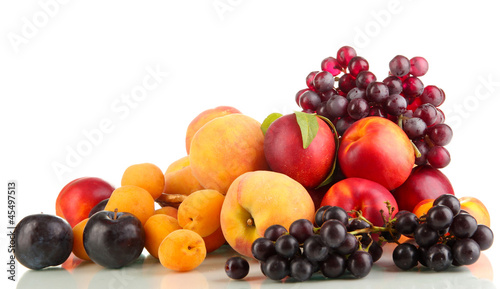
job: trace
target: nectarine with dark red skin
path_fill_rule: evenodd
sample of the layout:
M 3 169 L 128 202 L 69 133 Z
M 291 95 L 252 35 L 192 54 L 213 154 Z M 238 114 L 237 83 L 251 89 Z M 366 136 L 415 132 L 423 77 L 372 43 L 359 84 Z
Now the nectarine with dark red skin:
M 334 160 L 336 147 L 334 135 L 327 123 L 317 117 L 319 128 L 316 135 L 310 144 L 305 150 L 303 147 L 303 141 L 300 128 L 295 114 L 288 114 L 277 119 L 270 125 L 265 135 L 264 144 L 264 153 L 269 166 L 273 171 L 285 174 L 297 181 L 307 188 L 314 188 L 321 184 L 326 178 L 332 169 Z
M 448 178 L 440 171 L 428 165 L 421 166 L 418 166 L 414 168 L 406 182 L 392 192 L 397 202 L 400 209 L 403 210 L 413 211 L 416 205 L 420 202 L 426 199 L 434 199 L 443 194 L 450 194 L 454 195 L 454 190 Z

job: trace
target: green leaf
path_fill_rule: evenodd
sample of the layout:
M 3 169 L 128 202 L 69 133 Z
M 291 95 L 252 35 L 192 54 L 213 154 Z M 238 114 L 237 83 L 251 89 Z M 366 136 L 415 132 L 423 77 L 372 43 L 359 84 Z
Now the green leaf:
M 261 129 L 264 135 L 265 135 L 270 125 L 277 119 L 283 115 L 279 113 L 271 113 L 271 114 L 267 116 L 264 120 L 261 125 Z
M 316 136 L 319 129 L 318 118 L 317 120 L 316 114 L 312 114 L 301 112 L 295 112 L 297 122 L 300 128 L 303 144 L 303 148 L 305 149 L 309 146 Z

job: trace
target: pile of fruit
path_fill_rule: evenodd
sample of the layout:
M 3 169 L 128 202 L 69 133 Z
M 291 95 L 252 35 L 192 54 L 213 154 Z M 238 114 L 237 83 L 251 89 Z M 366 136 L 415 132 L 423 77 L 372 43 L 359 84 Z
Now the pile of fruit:
M 263 274 L 274 281 L 289 277 L 303 282 L 318 272 L 328 278 L 337 278 L 347 271 L 358 279 L 368 275 L 373 265 L 381 256 L 385 242 L 398 243 L 393 253 L 394 265 L 406 271 L 420 264 L 436 271 L 446 270 L 450 266 L 470 265 L 478 260 L 481 251 L 489 248 L 493 242 L 489 213 L 483 203 L 472 197 L 456 198 L 450 181 L 439 169 L 450 164 L 450 155 L 444 146 L 451 141 L 452 131 L 439 107 L 446 99 L 443 90 L 434 85 L 424 86 L 420 79 L 427 71 L 429 63 L 422 57 L 407 58 L 398 54 L 389 63 L 389 76 L 379 82 L 369 68 L 368 62 L 347 45 L 339 50 L 336 58 L 328 57 L 321 64 L 322 71 L 311 72 L 306 79 L 307 88 L 297 92 L 296 101 L 303 111 L 284 115 L 273 113 L 261 123 L 231 107 L 222 106 L 202 111 L 188 126 L 185 139 L 186 155 L 169 165 L 165 172 L 152 163 L 134 164 L 124 170 L 120 187 L 115 188 L 101 178 L 87 177 L 73 180 L 60 191 L 56 201 L 56 215 L 38 214 L 27 216 L 17 224 L 15 231 L 15 256 L 20 263 L 33 270 L 62 264 L 72 253 L 77 257 L 108 268 L 121 268 L 134 262 L 145 249 L 166 268 L 177 271 L 189 271 L 200 265 L 208 255 L 226 243 L 240 255 L 227 260 L 224 271 L 233 279 L 243 279 L 249 271 L 248 257 L 260 261 Z

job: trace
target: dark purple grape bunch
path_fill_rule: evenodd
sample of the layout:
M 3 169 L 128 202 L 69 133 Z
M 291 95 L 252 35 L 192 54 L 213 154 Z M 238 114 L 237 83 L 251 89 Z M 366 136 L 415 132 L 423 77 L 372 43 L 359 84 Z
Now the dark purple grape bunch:
M 387 118 L 397 123 L 405 132 L 412 141 L 418 151 L 415 162 L 419 166 L 427 163 L 436 168 L 445 168 L 451 161 L 449 152 L 445 147 L 451 140 L 453 134 L 451 128 L 444 123 L 445 119 L 444 113 L 438 108 L 445 100 L 445 94 L 442 89 L 434 85 L 425 86 L 419 78 L 428 72 L 428 63 L 424 57 L 414 57 L 409 59 L 401 55 L 395 56 L 389 63 L 389 76 L 378 82 L 375 74 L 369 70 L 369 64 L 366 59 L 358 55 L 352 47 L 344 46 L 337 51 L 337 58 L 327 57 L 321 62 L 321 71 L 312 71 L 306 78 L 306 84 L 308 88 L 300 90 L 296 95 L 296 102 L 304 112 L 316 113 L 327 118 L 334 124 L 340 137 L 351 124 L 360 119 L 371 116 L 377 116 Z
M 403 270 L 409 270 L 420 264 L 436 271 L 443 271 L 452 266 L 471 265 L 479 259 L 481 251 L 488 249 L 492 246 L 494 237 L 491 229 L 487 226 L 479 224 L 473 216 L 461 209 L 460 201 L 453 195 L 445 194 L 435 199 L 433 206 L 426 214 L 420 218 L 408 211 L 402 211 L 395 218 L 394 227 L 398 232 L 415 239 L 398 245 L 393 252 L 393 260 L 397 267 Z
M 260 263 L 262 274 L 273 280 L 281 280 L 289 276 L 298 281 L 304 281 L 309 279 L 316 273 L 321 274 L 327 278 L 336 278 L 348 272 L 357 279 L 368 275 L 372 267 L 374 260 L 367 247 L 362 245 L 357 237 L 347 232 L 349 221 L 349 216 L 345 210 L 339 207 L 323 206 L 316 212 L 314 224 L 307 219 L 299 219 L 292 223 L 288 229 L 280 225 L 270 226 L 265 232 L 264 236 L 255 240 L 252 245 L 252 254 Z

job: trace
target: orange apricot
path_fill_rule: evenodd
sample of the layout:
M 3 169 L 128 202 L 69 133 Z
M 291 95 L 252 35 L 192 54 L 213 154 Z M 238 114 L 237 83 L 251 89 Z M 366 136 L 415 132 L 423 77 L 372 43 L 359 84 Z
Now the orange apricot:
M 164 191 L 165 181 L 164 175 L 161 169 L 155 165 L 150 163 L 142 163 L 129 166 L 123 174 L 121 181 L 121 186 L 131 185 L 140 187 L 148 191 L 154 199 L 157 199 L 162 193 Z
M 188 229 L 194 231 L 204 238 L 216 231 L 220 226 L 220 214 L 223 202 L 224 202 L 224 196 L 216 190 L 208 190 L 200 190 L 189 195 L 180 205 L 178 209 L 178 217 L 179 225 L 185 229 Z
M 90 218 L 86 218 L 73 227 L 73 237 L 74 235 L 73 244 L 73 254 L 77 257 L 84 260 L 91 261 L 90 257 L 89 257 L 84 248 L 83 241 L 83 231 L 87 222 Z
M 190 164 L 188 155 L 184 157 L 177 160 L 170 165 L 165 172 L 164 176 L 165 182 L 164 194 L 173 194 L 188 195 L 198 190 L 205 189 L 193 175 Z
M 206 257 L 206 249 L 204 241 L 200 235 L 193 231 L 184 229 L 180 229 L 172 232 L 163 240 L 159 247 L 158 253 L 160 262 L 166 268 L 177 271 L 189 271 L 199 266 L 203 262 Z
M 154 214 L 155 208 L 155 202 L 153 198 L 150 193 L 146 190 L 142 188 L 135 186 L 129 185 L 120 187 L 114 190 L 109 199 L 107 204 L 103 210 L 112 211 L 116 209 L 120 212 L 127 212 L 132 214 L 136 216 L 141 222 L 144 225 L 148 219 L 150 217 Z
M 461 197 L 459 199 L 461 206 L 462 209 L 466 211 L 470 214 L 476 219 L 478 224 L 483 224 L 489 227 L 490 225 L 490 215 L 485 205 L 478 199 L 474 197 Z
M 421 201 L 414 207 L 413 212 L 417 217 L 418 218 L 419 218 L 428 212 L 428 211 L 433 205 L 434 199 L 425 199 Z
M 154 214 L 164 214 L 172 217 L 176 219 L 177 219 L 178 209 L 174 207 L 170 206 L 166 206 L 155 210 Z
M 163 214 L 157 214 L 150 217 L 146 222 L 144 226 L 145 234 L 145 247 L 147 250 L 153 257 L 158 258 L 158 249 L 162 241 L 172 232 L 179 229 L 183 229 L 179 225 L 176 219 L 170 216 Z

